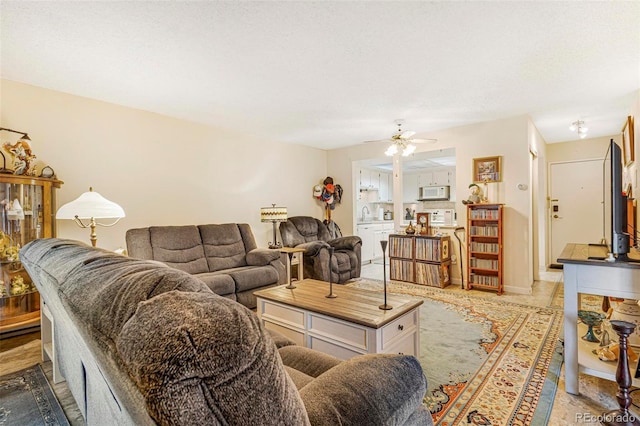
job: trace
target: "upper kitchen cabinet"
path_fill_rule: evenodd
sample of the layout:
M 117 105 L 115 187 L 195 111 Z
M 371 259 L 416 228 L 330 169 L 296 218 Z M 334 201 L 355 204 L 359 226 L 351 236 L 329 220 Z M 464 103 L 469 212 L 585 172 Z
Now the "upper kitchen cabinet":
M 359 185 L 360 189 L 375 190 L 379 189 L 379 172 L 369 169 L 362 168 L 359 172 L 359 178 L 360 180 Z
M 379 172 L 379 181 L 378 202 L 393 202 L 393 176 L 391 173 Z
M 452 175 L 455 179 L 455 168 L 447 168 L 445 169 L 437 169 L 432 171 L 428 171 L 418 174 L 418 184 L 420 187 L 425 186 L 447 186 L 452 184 Z

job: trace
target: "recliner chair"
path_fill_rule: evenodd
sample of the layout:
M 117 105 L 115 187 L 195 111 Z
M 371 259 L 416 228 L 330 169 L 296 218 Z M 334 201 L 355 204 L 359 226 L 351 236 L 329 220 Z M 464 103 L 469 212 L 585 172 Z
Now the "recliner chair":
M 337 238 L 332 238 L 327 226 L 321 221 L 315 218 L 307 216 L 294 216 L 279 224 L 279 228 L 283 245 L 289 247 L 304 248 L 304 277 L 325 281 L 329 281 L 330 269 L 332 282 L 343 283 L 351 279 L 360 277 L 361 265 L 361 248 L 362 242 L 359 236 L 349 236 Z M 331 266 L 329 270 L 329 247 L 335 247 Z

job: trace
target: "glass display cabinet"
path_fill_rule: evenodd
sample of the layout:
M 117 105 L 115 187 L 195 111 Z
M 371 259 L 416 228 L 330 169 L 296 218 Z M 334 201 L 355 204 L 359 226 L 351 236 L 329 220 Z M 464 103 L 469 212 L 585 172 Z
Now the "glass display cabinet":
M 19 175 L 0 174 L 0 338 L 35 330 L 40 325 L 40 297 L 31 279 L 22 266 L 19 255 L 20 248 L 36 238 L 55 237 L 55 190 L 64 183 L 56 179 Z

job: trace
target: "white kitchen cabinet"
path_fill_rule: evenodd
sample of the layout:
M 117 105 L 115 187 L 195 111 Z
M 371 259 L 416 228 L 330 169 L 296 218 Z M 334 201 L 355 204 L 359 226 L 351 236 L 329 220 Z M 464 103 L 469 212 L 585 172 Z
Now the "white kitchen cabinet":
M 440 185 L 450 185 L 450 178 L 451 172 L 447 169 L 444 169 L 440 170 L 435 170 L 433 173 L 433 185 L 439 186 Z
M 371 171 L 368 169 L 360 169 L 359 176 L 359 187 L 362 189 L 367 189 L 370 187 L 371 181 Z
M 372 260 L 374 256 L 374 249 L 373 249 L 375 241 L 374 228 L 374 224 L 366 224 L 362 225 L 357 225 L 357 235 L 361 238 L 362 242 L 361 253 L 361 262 L 368 262 Z
M 429 186 L 445 186 L 451 184 L 451 177 L 452 173 L 451 169 L 438 169 L 431 171 L 425 172 L 418 174 L 418 187 Z
M 379 175 L 379 179 L 378 202 L 392 202 L 393 189 L 393 185 L 392 174 L 388 173 L 380 172 Z
M 374 251 L 374 258 L 377 259 L 382 258 L 383 254 L 381 246 L 379 241 L 388 241 L 391 234 L 394 233 L 393 228 L 394 227 L 393 223 L 378 224 L 378 228 L 374 232 L 374 238 L 375 242 Z
M 371 261 L 374 259 L 382 257 L 382 252 L 380 242 L 382 240 L 388 239 L 388 235 L 392 232 L 383 228 L 383 224 L 378 223 L 376 224 L 362 224 L 357 226 L 357 234 L 362 240 L 361 258 L 362 262 Z M 388 224 L 392 227 L 393 227 L 393 224 Z
M 379 178 L 379 171 L 369 169 L 361 168 L 359 173 L 360 179 L 359 185 L 361 189 L 378 190 L 380 185 Z
M 380 172 L 375 170 L 371 170 L 370 173 L 370 189 L 375 190 L 379 190 L 380 184 Z
M 374 259 L 381 258 L 382 256 L 382 251 L 381 247 L 380 242 L 385 239 L 383 233 L 384 235 L 384 231 L 382 229 L 381 224 L 379 230 L 374 231 L 374 236 L 373 257 Z

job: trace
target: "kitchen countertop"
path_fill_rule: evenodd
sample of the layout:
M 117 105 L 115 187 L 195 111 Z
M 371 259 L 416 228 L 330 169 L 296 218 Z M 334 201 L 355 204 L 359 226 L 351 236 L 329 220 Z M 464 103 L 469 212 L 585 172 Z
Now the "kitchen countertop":
M 394 221 L 392 220 L 382 220 L 372 219 L 368 219 L 366 220 L 357 222 L 357 225 L 378 224 L 390 223 L 394 223 Z
M 357 224 L 358 225 L 383 224 L 388 223 L 394 224 L 394 220 L 366 220 L 364 221 L 358 221 Z M 433 225 L 432 223 L 431 228 L 444 229 L 454 229 L 458 227 L 458 224 L 446 225 Z M 409 222 L 407 221 L 403 221 L 403 226 L 408 226 Z M 415 222 L 413 219 L 412 223 L 415 227 Z

